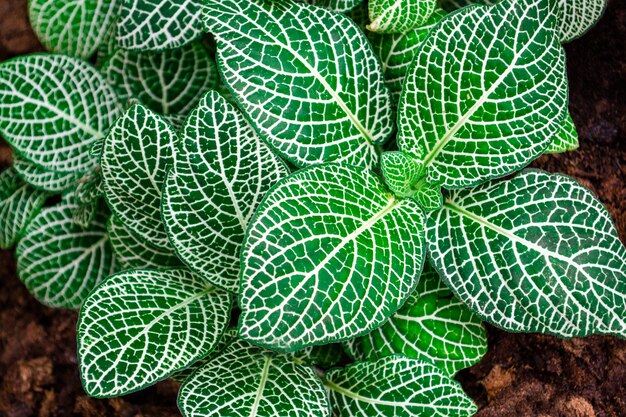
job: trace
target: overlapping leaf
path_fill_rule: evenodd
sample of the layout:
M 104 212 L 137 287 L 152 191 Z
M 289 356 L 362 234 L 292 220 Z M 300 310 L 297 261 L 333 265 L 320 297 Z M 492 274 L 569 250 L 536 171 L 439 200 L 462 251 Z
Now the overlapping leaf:
M 163 216 L 167 230 L 174 247 L 181 258 L 195 271 L 216 285 L 236 293 L 239 285 L 240 251 L 246 229 L 251 217 L 269 188 L 289 173 L 286 167 L 257 136 L 237 109 L 216 92 L 209 92 L 189 117 L 181 131 L 181 143 L 172 169 L 167 179 L 163 199 Z
M 22 179 L 37 189 L 53 193 L 57 193 L 65 191 L 78 183 L 83 174 L 82 172 L 61 172 L 44 169 L 40 167 L 21 156 L 14 154 L 12 160 L 12 165 L 15 170 Z
M 217 70 L 213 61 L 204 47 L 199 43 L 193 43 L 177 49 L 158 52 L 142 52 L 119 50 L 108 60 L 102 70 L 109 83 L 116 87 L 121 101 L 125 102 L 134 97 L 150 109 L 165 116 L 176 125 L 180 126 L 189 112 L 195 107 L 202 96 L 207 90 L 216 86 L 217 82 Z
M 364 35 L 346 16 L 320 8 L 287 0 L 209 0 L 206 5 L 204 15 L 207 29 L 216 36 L 218 47 L 218 64 L 226 82 L 249 119 L 261 136 L 285 158 L 299 167 L 331 161 L 340 161 L 368 167 L 375 165 L 378 158 L 378 146 L 384 143 L 393 130 L 393 120 L 389 92 L 385 86 L 380 65 Z
M 371 23 L 367 26 L 370 31 L 381 33 L 403 33 L 418 28 L 426 23 L 434 11 L 437 5 L 437 0 L 369 0 L 369 16 Z
M 336 12 L 345 12 L 349 11 L 353 9 L 365 0 L 297 0 L 305 3 L 312 4 L 321 7 L 323 7 Z
M 626 250 L 620 241 L 609 214 L 599 201 L 587 190 L 568 177 L 529 170 L 508 181 L 488 183 L 472 189 L 453 192 L 449 195 L 442 210 L 430 216 L 428 223 L 429 252 L 434 265 L 445 281 L 461 300 L 486 320 L 507 330 L 549 333 L 565 337 L 583 336 L 594 333 L 626 335 Z
M 48 50 L 86 60 L 92 56 L 106 37 L 107 32 L 112 25 L 119 11 L 122 0 L 94 0 L 72 1 L 44 0 L 28 0 L 30 22 L 39 39 Z
M 362 335 L 379 326 L 400 307 L 415 286 L 421 272 L 423 255 L 422 212 L 411 199 L 401 200 L 389 193 L 380 179 L 368 170 L 340 164 L 327 164 L 302 170 L 279 182 L 266 196 L 249 226 L 243 250 L 240 297 L 240 337 L 259 345 L 282 351 L 292 351 L 309 346 L 344 340 Z
M 371 360 L 396 354 L 400 354 L 434 364 L 447 374 L 452 376 L 460 370 L 468 367 L 479 361 L 487 350 L 487 339 L 485 330 L 480 319 L 458 300 L 442 282 L 432 267 L 425 266 L 418 285 L 412 295 L 398 312 L 384 325 L 365 336 L 347 343 L 351 355 L 360 360 Z
M 578 138 L 578 133 L 575 125 L 569 113 L 567 117 L 563 122 L 560 129 L 546 150 L 545 153 L 558 153 L 575 150 L 579 147 Z
M 182 46 L 200 38 L 202 34 L 201 15 L 201 9 L 202 1 L 198 0 L 123 0 L 121 12 L 121 19 L 118 24 L 118 43 L 123 49 L 132 50 L 150 50 L 154 51 L 168 49 L 172 49 Z
M 492 7 L 474 7 L 464 9 L 441 21 L 421 45 L 409 72 L 400 102 L 398 143 L 402 150 L 415 152 L 419 147 L 424 149 L 423 161 L 428 168 L 428 180 L 433 183 L 441 183 L 448 188 L 459 188 L 479 183 L 485 180 L 510 174 L 541 154 L 558 131 L 566 114 L 567 90 L 564 53 L 557 39 L 549 9 L 549 3 L 541 0 L 509 0 Z
M 13 247 L 20 238 L 29 221 L 35 216 L 44 203 L 46 198 L 46 193 L 35 189 L 21 179 L 12 167 L 0 173 L 0 249 L 7 249 Z
M 115 93 L 100 74 L 87 63 L 66 56 L 39 54 L 19 57 L 0 64 L 0 96 L 4 97 L 0 104 L 0 133 L 12 146 L 17 153 L 45 170 L 60 172 L 85 172 L 94 167 L 95 162 L 89 155 L 89 149 L 95 141 L 103 137 L 120 113 Z
M 107 276 L 114 271 L 115 264 L 106 233 L 105 214 L 99 211 L 92 222 L 85 228 L 73 221 L 73 215 L 76 205 L 65 203 L 61 204 L 44 210 L 28 225 L 23 239 L 19 243 L 16 250 L 18 275 L 32 294 L 42 303 L 49 306 L 75 309 L 79 307 L 92 289 Z
M 219 417 L 246 417 L 250 416 L 265 417 L 286 416 L 309 417 L 327 417 L 329 409 L 326 392 L 315 372 L 310 368 L 294 364 L 284 356 L 272 353 L 238 340 L 229 345 L 225 352 L 209 362 L 186 381 L 181 388 L 179 395 L 179 407 L 184 417 L 203 417 L 209 415 Z
M 460 385 L 431 364 L 414 359 L 397 356 L 391 356 L 372 362 L 360 362 L 341 369 L 330 370 L 324 377 L 324 382 L 330 393 L 332 415 L 338 417 L 387 416 L 441 416 L 452 417 L 471 416 L 478 408 L 463 391 Z
M 213 349 L 226 329 L 230 318 L 231 298 L 229 294 L 212 286 L 198 276 L 184 269 L 165 269 L 161 270 L 137 270 L 119 273 L 108 279 L 89 296 L 81 310 L 77 327 L 80 375 L 86 392 L 93 397 L 107 397 L 126 394 L 148 386 L 189 365 Z

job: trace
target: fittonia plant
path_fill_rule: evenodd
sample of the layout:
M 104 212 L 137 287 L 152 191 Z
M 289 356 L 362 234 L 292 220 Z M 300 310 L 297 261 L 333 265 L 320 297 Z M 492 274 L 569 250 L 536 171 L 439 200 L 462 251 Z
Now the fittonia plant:
M 127 394 L 169 377 L 182 382 L 178 405 L 185 416 L 433 416 L 465 416 L 477 410 L 452 376 L 480 360 L 487 348 L 482 320 L 511 331 L 548 333 L 563 337 L 608 334 L 626 336 L 626 253 L 608 213 L 589 191 L 565 176 L 529 169 L 503 181 L 545 152 L 562 152 L 577 148 L 577 131 L 567 109 L 568 94 L 563 43 L 580 36 L 598 20 L 604 8 L 604 0 L 507 0 L 494 5 L 470 5 L 447 15 L 433 0 L 370 0 L 368 15 L 359 1 L 223 0 L 96 0 L 60 7 L 56 2 L 32 1 L 30 7 L 33 24 L 45 45 L 54 53 L 18 57 L 0 64 L 0 132 L 14 149 L 14 166 L 0 175 L 0 243 L 3 248 L 17 245 L 18 274 L 27 286 L 45 305 L 79 309 L 78 340 L 80 375 L 87 393 L 98 398 Z M 468 4 L 450 1 L 442 4 L 446 11 Z M 98 68 L 82 61 L 97 52 Z

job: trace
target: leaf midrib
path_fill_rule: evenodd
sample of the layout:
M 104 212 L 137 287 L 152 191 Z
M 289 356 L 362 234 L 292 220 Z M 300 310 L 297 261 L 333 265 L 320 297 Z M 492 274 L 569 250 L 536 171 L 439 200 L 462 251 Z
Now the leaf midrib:
M 258 388 L 257 389 L 255 399 L 249 415 L 249 417 L 256 417 L 258 413 L 258 409 L 260 404 L 260 402 L 263 396 L 263 392 L 268 379 L 269 369 L 271 362 L 271 356 L 267 355 L 265 359 Z

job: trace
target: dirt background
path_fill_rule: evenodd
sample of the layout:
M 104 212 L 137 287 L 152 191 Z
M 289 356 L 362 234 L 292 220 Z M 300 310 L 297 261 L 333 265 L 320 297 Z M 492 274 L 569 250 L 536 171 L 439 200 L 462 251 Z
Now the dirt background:
M 489 351 L 483 361 L 456 377 L 481 408 L 477 416 L 600 417 L 626 417 L 626 341 L 608 337 L 592 337 L 567 341 L 548 336 L 529 334 L 509 334 L 489 326 Z M 0 415 L 9 417 L 98 416 L 179 416 L 175 403 L 177 384 L 166 381 L 142 392 L 118 399 L 98 400 L 88 398 L 83 392 L 78 378 L 75 345 L 76 313 L 48 309 L 37 303 L 27 292 L 15 276 L 15 265 L 12 252 L 2 251 L 0 255 Z M 570 84 L 571 113 L 580 133 L 580 150 L 563 155 L 545 156 L 531 164 L 536 167 L 573 176 L 596 193 L 607 206 L 617 224 L 621 238 L 626 242 L 626 0 L 609 0 L 609 6 L 600 24 L 582 38 L 566 46 Z M 42 49 L 28 23 L 25 0 L 0 0 L 0 60 Z M 0 168 L 9 164 L 10 152 L 0 139 Z

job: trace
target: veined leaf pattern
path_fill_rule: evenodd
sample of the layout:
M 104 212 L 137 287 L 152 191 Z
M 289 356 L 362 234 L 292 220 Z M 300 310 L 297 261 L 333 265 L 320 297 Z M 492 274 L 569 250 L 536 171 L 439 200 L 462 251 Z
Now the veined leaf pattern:
M 568 177 L 528 169 L 509 181 L 487 183 L 472 189 L 455 191 L 448 196 L 441 211 L 432 214 L 428 220 L 428 238 L 431 261 L 446 283 L 462 301 L 487 321 L 510 331 L 551 333 L 562 337 L 585 336 L 594 333 L 626 336 L 626 250 L 620 241 L 610 215 L 593 194 Z
M 289 173 L 286 167 L 258 137 L 238 110 L 216 92 L 212 91 L 204 96 L 200 104 L 190 115 L 181 131 L 181 141 L 174 165 L 167 178 L 162 208 L 164 221 L 171 241 L 179 256 L 192 269 L 219 287 L 235 292 L 239 290 L 240 249 L 247 226 L 255 210 L 270 187 Z
M 115 93 L 100 74 L 90 65 L 79 60 L 61 55 L 37 54 L 15 58 L 0 64 L 0 96 L 6 97 L 0 103 L 0 133 L 18 154 L 46 170 L 61 172 L 85 172 L 94 166 L 94 161 L 89 155 L 89 149 L 95 141 L 103 137 L 120 113 Z
M 290 0 L 208 0 L 204 15 L 206 28 L 216 36 L 218 47 L 218 65 L 226 83 L 255 129 L 282 156 L 299 167 L 333 161 L 342 161 L 350 164 L 371 167 L 378 162 L 379 145 L 385 142 L 394 129 L 390 96 L 384 82 L 380 64 L 364 35 L 352 21 L 344 15 Z
M 304 3 L 312 4 L 321 7 L 323 7 L 336 12 L 347 12 L 353 9 L 364 1 L 366 0 L 297 0 Z
M 430 33 L 422 44 L 409 71 L 400 101 L 398 145 L 402 151 L 413 151 L 420 147 L 424 149 L 423 161 L 428 168 L 428 182 L 442 183 L 444 187 L 453 189 L 470 186 L 489 179 L 507 175 L 524 166 L 543 152 L 559 129 L 566 115 L 567 99 L 567 82 L 564 52 L 558 41 L 549 12 L 549 3 L 542 0 L 510 0 L 491 7 L 476 6 L 464 9 L 445 18 Z
M 212 286 L 198 276 L 184 269 L 164 269 L 160 270 L 136 270 L 119 273 L 109 278 L 89 296 L 81 310 L 77 326 L 79 367 L 83 386 L 88 394 L 95 397 L 108 397 L 121 395 L 141 389 L 167 377 L 176 371 L 186 367 L 213 349 L 226 329 L 230 318 L 231 295 Z
M 422 267 L 423 256 L 422 211 L 411 199 L 399 199 L 388 192 L 380 179 L 368 170 L 341 164 L 327 164 L 298 171 L 277 184 L 266 196 L 249 226 L 243 250 L 240 297 L 240 337 L 261 346 L 287 352 L 315 345 L 345 340 L 362 335 L 381 325 L 402 305 L 417 283 Z
M 67 190 L 78 183 L 83 174 L 82 172 L 59 172 L 52 170 L 47 170 L 42 168 L 19 155 L 13 154 L 12 159 L 12 166 L 22 179 L 37 189 L 53 193 L 59 193 Z
M 412 30 L 421 26 L 427 21 L 435 10 L 437 4 L 437 0 L 369 0 L 369 17 L 371 22 L 367 27 L 370 31 L 381 33 L 403 33 Z
M 563 122 L 560 129 L 546 150 L 545 153 L 558 153 L 570 151 L 577 149 L 579 147 L 578 138 L 578 132 L 570 114 L 567 117 Z

